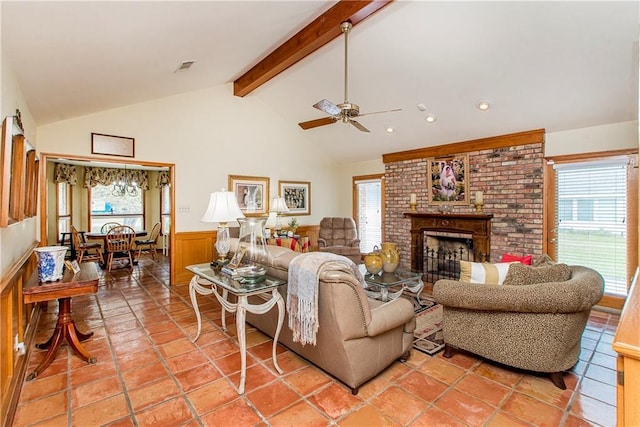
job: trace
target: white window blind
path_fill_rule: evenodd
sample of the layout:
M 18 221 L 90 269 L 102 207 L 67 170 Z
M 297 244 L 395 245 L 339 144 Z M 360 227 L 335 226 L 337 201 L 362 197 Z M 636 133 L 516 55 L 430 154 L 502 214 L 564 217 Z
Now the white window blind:
M 380 245 L 382 238 L 382 202 L 381 179 L 369 180 L 356 181 L 358 212 L 357 225 L 360 241 L 360 248 L 362 253 L 367 253 L 373 250 L 374 245 Z
M 627 167 L 627 160 L 620 161 L 590 162 L 553 165 L 556 171 L 557 245 L 557 261 L 571 265 L 582 265 L 590 267 L 599 272 L 605 279 L 605 293 L 626 296 L 627 292 Z

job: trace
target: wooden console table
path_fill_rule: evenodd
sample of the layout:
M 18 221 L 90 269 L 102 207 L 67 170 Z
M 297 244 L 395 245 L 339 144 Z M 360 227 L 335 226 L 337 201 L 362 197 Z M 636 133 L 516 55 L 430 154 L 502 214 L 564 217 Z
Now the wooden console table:
M 62 279 L 56 282 L 39 282 L 37 268 L 31 275 L 23 290 L 24 304 L 43 302 L 58 299 L 59 305 L 57 324 L 53 333 L 47 342 L 35 346 L 40 349 L 48 349 L 42 361 L 34 371 L 26 377 L 28 381 L 35 378 L 50 365 L 65 338 L 76 354 L 89 363 L 95 363 L 96 359 L 85 350 L 81 343 L 92 336 L 93 332 L 85 334 L 78 331 L 71 314 L 71 298 L 77 296 L 95 294 L 97 290 L 99 277 L 96 263 L 80 263 L 81 271 L 75 275 L 71 270 L 65 268 Z

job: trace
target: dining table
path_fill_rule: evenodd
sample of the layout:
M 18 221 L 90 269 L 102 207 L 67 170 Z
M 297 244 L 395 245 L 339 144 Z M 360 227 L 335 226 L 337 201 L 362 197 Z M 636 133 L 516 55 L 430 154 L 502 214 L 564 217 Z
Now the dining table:
M 102 240 L 103 246 L 104 258 L 105 262 L 100 264 L 101 267 L 104 268 L 106 267 L 106 262 L 108 253 L 107 244 L 106 240 L 107 232 L 87 232 L 84 237 L 88 240 Z M 146 230 L 135 230 L 135 238 L 146 236 L 148 234 Z M 134 265 L 137 265 L 138 261 L 135 258 L 135 252 L 133 252 L 132 255 L 134 261 L 133 262 Z

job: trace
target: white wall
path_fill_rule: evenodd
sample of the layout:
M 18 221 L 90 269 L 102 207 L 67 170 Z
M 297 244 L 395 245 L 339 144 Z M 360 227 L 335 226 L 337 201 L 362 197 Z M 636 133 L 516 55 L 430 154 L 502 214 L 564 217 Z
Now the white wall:
M 38 127 L 38 148 L 45 153 L 85 155 L 91 156 L 91 132 L 135 138 L 135 158 L 142 161 L 172 163 L 176 165 L 176 207 L 187 208 L 189 213 L 176 213 L 176 232 L 213 229 L 213 224 L 201 223 L 200 219 L 206 208 L 210 192 L 227 187 L 229 175 L 270 177 L 270 199 L 278 194 L 278 180 L 311 182 L 311 216 L 296 216 L 300 224 L 318 224 L 322 217 L 339 213 L 335 189 L 341 183 L 337 178 L 335 162 L 326 156 L 318 146 L 305 141 L 304 131 L 283 120 L 275 111 L 265 105 L 256 97 L 237 98 L 232 95 L 232 84 L 227 84 L 49 124 Z
M 39 222 L 38 217 L 32 217 L 6 228 L 0 228 L 0 277 L 4 275 L 8 267 L 15 263 L 39 237 Z M 1 56 L 1 90 L 0 111 L 1 119 L 15 115 L 16 108 L 20 110 L 26 138 L 38 149 L 35 134 L 35 124 L 12 69 L 4 54 Z
M 553 156 L 597 152 L 621 149 L 638 149 L 638 121 L 624 122 L 578 129 L 559 132 L 547 133 L 545 137 L 545 156 Z

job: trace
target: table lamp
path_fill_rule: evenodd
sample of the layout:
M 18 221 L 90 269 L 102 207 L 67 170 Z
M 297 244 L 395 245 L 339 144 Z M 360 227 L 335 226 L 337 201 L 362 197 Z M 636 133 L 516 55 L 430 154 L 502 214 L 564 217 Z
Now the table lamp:
M 201 219 L 202 222 L 216 222 L 219 224 L 215 248 L 219 255 L 218 262 L 223 264 L 227 262 L 226 258 L 230 248 L 230 238 L 228 226 L 228 222 L 234 221 L 238 218 L 245 218 L 239 207 L 236 199 L 234 193 L 221 189 L 222 190 L 210 194 L 209 204 L 204 214 Z
M 280 214 L 290 212 L 284 198 L 279 196 L 272 199 L 271 208 L 270 212 L 274 212 L 276 215 L 276 219 L 275 230 L 278 231 L 281 229 L 280 220 Z

